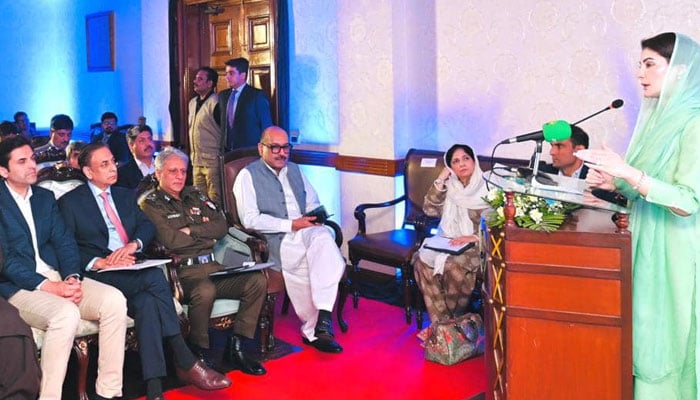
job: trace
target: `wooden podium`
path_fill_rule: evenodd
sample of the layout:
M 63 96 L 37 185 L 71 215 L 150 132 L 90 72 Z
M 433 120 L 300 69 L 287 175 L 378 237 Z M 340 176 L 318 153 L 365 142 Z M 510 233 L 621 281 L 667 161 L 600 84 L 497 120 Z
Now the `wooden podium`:
M 627 230 L 620 231 L 611 220 L 611 211 L 579 210 L 557 232 L 543 233 L 508 225 L 501 230 L 491 229 L 484 233 L 486 257 L 486 270 L 483 291 L 487 347 L 485 359 L 488 376 L 486 398 L 515 400 L 632 399 L 631 239 Z

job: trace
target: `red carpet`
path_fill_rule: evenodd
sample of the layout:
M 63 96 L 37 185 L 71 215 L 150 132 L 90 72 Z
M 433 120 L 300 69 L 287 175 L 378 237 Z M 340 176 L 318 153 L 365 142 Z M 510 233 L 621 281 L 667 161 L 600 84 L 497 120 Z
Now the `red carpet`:
M 356 399 L 416 399 L 465 400 L 485 390 L 485 370 L 482 356 L 449 367 L 425 361 L 416 334 L 415 324 L 409 326 L 405 324 L 402 309 L 384 303 L 362 298 L 359 309 L 353 309 L 349 299 L 345 313 L 345 317 L 350 326 L 348 333 L 342 334 L 336 327 L 336 339 L 344 348 L 344 352 L 337 355 L 324 354 L 301 343 L 298 320 L 292 310 L 285 316 L 280 315 L 278 310 L 275 328 L 276 336 L 296 346 L 302 346 L 302 351 L 265 363 L 268 373 L 261 377 L 247 376 L 236 370 L 227 375 L 233 379 L 233 386 L 220 392 L 205 392 L 190 386 L 172 390 L 166 393 L 166 399 L 243 399 L 247 400 L 296 399 L 331 399 L 335 400 Z

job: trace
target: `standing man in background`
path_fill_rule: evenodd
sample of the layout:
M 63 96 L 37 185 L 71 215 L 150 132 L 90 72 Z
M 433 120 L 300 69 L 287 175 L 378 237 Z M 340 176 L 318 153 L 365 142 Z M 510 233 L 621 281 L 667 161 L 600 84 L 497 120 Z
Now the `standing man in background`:
M 248 76 L 249 64 L 248 60 L 244 58 L 236 58 L 225 62 L 225 78 L 231 87 L 219 93 L 219 98 L 221 117 L 221 126 L 224 139 L 223 143 L 225 151 L 229 151 L 238 148 L 258 145 L 263 130 L 273 125 L 272 121 L 269 102 L 263 91 L 246 84 Z
M 218 80 L 218 73 L 210 67 L 201 67 L 196 72 L 194 80 L 194 90 L 197 95 L 189 101 L 188 117 L 190 154 L 193 168 L 193 183 L 201 192 L 205 194 L 220 207 L 222 207 L 220 170 L 218 157 L 221 149 L 222 138 L 220 122 L 219 99 L 215 92 Z

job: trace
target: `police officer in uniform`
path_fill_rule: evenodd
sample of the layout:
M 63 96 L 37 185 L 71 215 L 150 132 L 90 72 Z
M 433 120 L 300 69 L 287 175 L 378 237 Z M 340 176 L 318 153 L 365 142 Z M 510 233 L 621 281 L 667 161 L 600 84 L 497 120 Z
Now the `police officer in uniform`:
M 177 271 L 188 303 L 191 328 L 189 339 L 190 343 L 199 356 L 207 360 L 206 351 L 209 347 L 208 325 L 215 298 L 237 299 L 241 302 L 233 328 L 233 334 L 229 339 L 227 355 L 230 362 L 244 373 L 255 375 L 265 374 L 266 370 L 259 362 L 246 358 L 241 349 L 241 341 L 245 338 L 253 338 L 259 316 L 267 291 L 267 280 L 260 271 L 228 275 L 224 277 L 210 278 L 210 274 L 225 268 L 213 259 L 213 247 L 218 240 L 226 235 L 228 227 L 224 215 L 209 198 L 194 187 L 185 187 L 189 157 L 176 148 L 166 148 L 155 158 L 156 174 L 159 184 L 158 188 L 141 202 L 141 208 L 156 226 L 158 240 L 172 252 L 182 257 Z

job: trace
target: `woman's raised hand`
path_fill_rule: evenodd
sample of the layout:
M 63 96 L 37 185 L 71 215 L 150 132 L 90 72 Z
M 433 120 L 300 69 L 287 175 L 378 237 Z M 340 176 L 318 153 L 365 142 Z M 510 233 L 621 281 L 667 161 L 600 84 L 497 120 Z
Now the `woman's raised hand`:
M 613 177 L 621 177 L 626 179 L 639 174 L 637 170 L 625 163 L 622 157 L 603 144 L 601 149 L 589 149 L 579 150 L 574 153 L 575 156 L 584 161 L 589 168 L 603 173 Z M 605 181 L 609 180 L 605 176 Z

